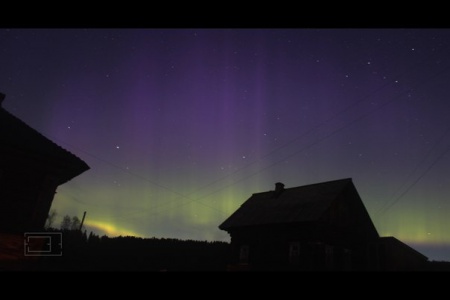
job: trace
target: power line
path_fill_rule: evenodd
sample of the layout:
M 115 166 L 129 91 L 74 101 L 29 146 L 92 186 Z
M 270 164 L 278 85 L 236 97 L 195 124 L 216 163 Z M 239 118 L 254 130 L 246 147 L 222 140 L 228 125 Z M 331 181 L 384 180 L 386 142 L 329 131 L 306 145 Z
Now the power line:
M 206 203 L 199 201 L 208 197 L 232 186 L 238 183 L 256 175 L 280 163 L 317 144 L 337 133 L 342 130 L 348 127 L 354 123 L 364 118 L 393 101 L 391 101 L 380 106 L 375 110 L 367 114 L 366 114 L 338 129 L 333 131 L 328 135 L 304 147 L 290 155 L 279 160 L 263 168 L 252 174 L 223 187 L 209 193 L 201 197 L 195 199 L 184 197 L 189 200 L 191 200 L 180 204 L 176 207 L 182 206 L 195 202 L 202 204 Z M 323 125 L 319 125 L 314 128 L 296 139 L 289 142 L 281 147 L 279 147 L 272 151 L 268 154 L 263 157 L 266 157 L 290 144 L 312 132 L 312 131 L 321 127 Z M 176 201 L 166 202 L 160 205 L 154 206 L 147 210 L 159 208 L 162 206 L 166 206 L 174 203 L 179 201 L 174 200 Z M 215 182 L 220 181 L 224 178 L 230 177 L 227 175 L 221 179 L 207 185 L 197 190 L 191 194 L 198 192 L 200 190 L 210 186 Z M 231 174 L 235 174 L 239 171 L 246 168 L 249 165 L 247 165 Z M 145 210 L 140 212 L 137 212 L 137 214 L 141 213 L 145 214 Z M 345 110 L 349 110 L 348 106 Z M 329 120 L 334 119 L 334 117 L 329 119 Z M 160 214 L 155 212 L 154 212 L 154 214 Z
M 393 195 L 391 198 L 391 200 L 386 202 L 384 206 L 379 209 L 375 214 L 377 217 L 382 215 L 387 212 L 387 210 L 393 206 L 402 197 L 409 191 L 410 187 L 406 188 L 405 192 L 404 192 L 398 197 L 394 199 L 394 195 L 398 193 L 407 184 L 408 180 L 420 167 L 437 147 L 440 142 L 450 133 L 450 127 L 448 127 L 444 134 L 439 137 L 430 149 L 423 158 L 409 174 L 406 178 L 403 184 Z
M 449 152 L 450 152 L 450 145 L 446 150 L 439 155 L 425 170 L 422 174 L 418 177 L 407 187 L 403 193 L 402 193 L 389 204 L 385 209 L 378 212 L 379 216 L 383 215 L 384 214 L 403 198 L 422 178 L 436 165 L 438 161 L 442 158 Z M 440 138 L 442 139 L 449 131 L 448 129 L 445 134 Z
M 263 171 L 277 164 L 318 143 L 344 129 L 348 127 L 347 125 L 335 131 L 317 141 L 272 164 L 256 172 L 218 190 L 216 190 L 200 198 L 193 199 L 188 196 L 184 195 L 156 182 L 152 181 L 147 178 L 135 173 L 133 173 L 126 169 L 81 149 L 72 145 L 71 146 L 98 160 L 110 165 L 122 171 L 139 178 L 159 187 L 175 194 L 182 198 L 189 200 L 189 203 L 196 202 L 212 209 L 216 210 L 218 209 L 199 201 L 199 199 L 203 199 L 224 189 L 234 185 Z M 267 157 L 280 150 L 294 143 L 309 134 L 320 128 L 324 125 L 333 120 L 338 116 L 348 111 L 357 105 L 361 103 L 371 96 L 370 93 L 369 95 L 360 100 L 353 103 L 323 122 L 317 125 L 301 135 L 276 148 L 260 158 L 246 165 L 241 168 L 198 189 L 194 192 L 189 194 L 190 195 L 196 193 L 200 190 L 205 189 L 220 181 L 221 181 L 247 168 L 263 158 Z M 392 85 L 392 81 L 375 90 L 372 94 L 380 91 L 389 85 Z M 174 201 L 170 202 L 166 202 L 161 205 L 155 206 L 149 209 L 153 209 L 174 203 Z M 350 125 L 359 120 L 366 117 L 369 113 L 349 123 Z M 383 105 L 378 107 L 375 111 L 386 105 Z M 434 78 L 436 76 L 433 76 L 428 79 Z M 66 144 L 71 145 L 65 142 L 63 142 Z M 184 205 L 183 203 L 178 206 Z
M 238 169 L 207 184 L 188 194 L 182 198 L 189 199 L 190 195 L 194 194 L 230 177 L 253 165 L 257 162 L 275 153 L 280 150 L 285 148 L 312 133 L 335 119 L 339 116 L 349 111 L 353 108 L 362 103 L 371 97 L 373 97 L 375 93 L 377 93 L 381 91 L 388 86 L 393 85 L 393 80 L 383 85 L 377 89 L 367 95 L 361 99 L 349 105 L 340 111 L 329 118 L 313 127 L 302 134 L 287 142 L 283 144 L 264 155 Z M 168 202 L 152 207 L 152 209 L 158 208 L 162 206 L 166 206 L 175 202 L 177 202 L 177 200 Z M 206 204 L 197 200 L 190 199 L 189 203 L 195 201 L 199 203 L 207 206 Z M 216 193 L 216 191 L 205 196 L 200 198 L 201 199 L 205 198 L 210 195 Z M 401 78 L 406 72 L 400 75 L 394 78 Z M 233 184 L 225 186 L 225 188 L 229 187 L 233 185 Z M 222 188 L 217 191 L 223 190 L 224 188 Z M 418 68 L 418 64 L 414 66 Z M 426 61 L 424 59 L 422 62 Z
M 388 105 L 396 101 L 404 94 L 408 93 L 413 89 L 408 89 L 395 97 L 391 100 L 386 102 L 379 106 L 375 109 L 357 118 L 338 129 L 335 130 L 330 133 L 322 138 L 312 143 L 277 161 L 250 175 L 243 178 L 236 182 L 225 187 L 226 188 L 231 186 L 238 182 L 239 182 L 254 176 L 261 172 L 274 166 L 285 161 L 285 160 L 290 158 L 307 149 L 321 142 L 326 139 L 347 128 L 359 121 L 374 113 Z M 442 71 L 437 73 L 430 77 L 419 85 L 417 87 L 424 84 L 438 76 L 450 70 L 450 68 L 447 68 Z M 217 190 L 206 196 L 202 197 L 203 198 L 215 193 L 223 189 L 224 188 Z
M 178 207 L 194 202 L 203 203 L 199 201 L 230 187 L 235 185 L 279 164 L 305 150 L 321 142 L 356 123 L 370 115 L 380 110 L 390 104 L 396 101 L 403 95 L 407 93 L 411 92 L 412 88 L 401 93 L 395 97 L 372 110 L 362 115 L 341 127 L 333 131 L 321 138 L 304 147 L 261 169 L 230 184 L 216 190 L 208 194 L 203 196 L 178 205 Z M 440 72 L 437 72 L 416 86 L 416 88 L 420 86 L 424 85 L 436 77 L 447 72 L 450 68 L 446 68 Z
M 187 196 L 174 190 L 163 185 L 153 181 L 145 177 L 130 171 L 127 169 L 113 163 L 109 161 L 99 157 L 80 148 L 70 144 L 55 137 L 51 138 L 57 140 L 60 142 L 70 146 L 71 147 L 92 157 L 102 162 L 120 170 L 130 175 L 150 183 L 161 188 L 179 196 L 180 197 L 189 199 L 190 200 L 194 200 Z M 208 205 L 204 203 L 199 203 L 201 204 L 212 209 L 217 210 L 217 209 Z
M 375 94 L 381 91 L 388 86 L 393 85 L 393 80 L 383 85 L 377 89 L 369 93 L 361 99 L 354 102 L 324 121 L 314 126 L 302 134 L 273 149 L 273 150 L 251 162 L 238 169 L 211 182 L 197 189 L 193 192 L 187 195 L 191 195 L 199 191 L 207 188 L 213 185 L 218 182 L 222 181 L 253 165 L 259 161 L 270 156 L 280 150 L 283 149 L 296 142 L 322 127 L 335 119 L 339 116 L 347 112 L 358 105 L 362 103 L 371 97 Z M 415 69 L 422 63 L 431 57 L 427 57 L 419 63 L 414 65 L 414 68 L 411 69 L 400 74 L 401 75 L 394 76 L 397 80 L 401 79 L 405 74 L 410 73 Z

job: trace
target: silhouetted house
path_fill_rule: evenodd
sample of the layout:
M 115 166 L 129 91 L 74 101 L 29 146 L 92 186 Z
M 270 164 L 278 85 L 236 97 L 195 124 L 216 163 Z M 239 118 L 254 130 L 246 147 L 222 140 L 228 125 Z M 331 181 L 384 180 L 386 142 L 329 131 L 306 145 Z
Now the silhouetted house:
M 283 183 L 277 183 L 274 191 L 255 193 L 237 210 L 218 227 L 231 235 L 231 270 L 380 270 L 379 251 L 379 236 L 373 223 L 351 179 L 338 180 L 285 189 Z
M 5 95 L 0 93 L 0 233 L 13 233 L 22 234 L 27 231 L 42 230 L 58 186 L 65 183 L 89 169 L 88 165 L 76 156 L 62 148 L 5 110 L 2 106 Z

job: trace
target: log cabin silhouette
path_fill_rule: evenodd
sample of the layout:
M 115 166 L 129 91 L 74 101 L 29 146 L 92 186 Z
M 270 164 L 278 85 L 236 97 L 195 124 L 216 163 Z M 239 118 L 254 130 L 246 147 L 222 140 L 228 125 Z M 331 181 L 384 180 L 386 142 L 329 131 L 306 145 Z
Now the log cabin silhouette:
M 65 183 L 89 169 L 88 165 L 82 160 L 73 154 L 59 146 L 4 109 L 2 105 L 5 95 L 0 92 L 0 233 L 0 255 L 5 253 L 8 242 L 16 245 L 11 248 L 19 247 L 23 256 L 23 232 L 39 231 L 43 230 L 57 187 Z
M 351 179 L 350 178 L 285 189 L 283 183 L 276 183 L 275 190 L 254 194 L 218 227 L 231 235 L 231 248 L 229 270 L 419 270 L 424 268 L 428 258 L 393 237 L 380 238 L 378 233 Z

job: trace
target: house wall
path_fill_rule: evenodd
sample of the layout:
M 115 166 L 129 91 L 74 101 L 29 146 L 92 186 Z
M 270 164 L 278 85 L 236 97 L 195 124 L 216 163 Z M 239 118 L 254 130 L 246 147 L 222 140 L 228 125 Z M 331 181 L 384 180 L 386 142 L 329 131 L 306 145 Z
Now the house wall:
M 380 260 L 380 270 L 387 271 L 399 271 L 424 270 L 427 266 L 427 258 L 421 255 L 400 242 L 392 239 L 381 239 L 378 245 L 378 249 Z
M 29 231 L 33 231 L 42 230 L 46 220 L 58 183 L 51 170 L 30 159 L 17 157 L 0 151 L 1 156 L 0 161 L 0 232 L 21 233 Z
M 333 234 L 332 228 L 316 223 L 305 223 L 305 224 L 285 226 L 261 226 L 250 228 L 240 228 L 231 232 L 231 265 L 249 265 L 251 270 L 363 270 L 367 269 L 367 244 L 363 244 L 354 242 L 350 243 L 346 243 L 337 237 L 330 239 Z M 248 259 L 242 260 L 242 247 L 247 247 L 248 255 Z M 334 242 L 337 240 L 341 241 L 338 243 Z

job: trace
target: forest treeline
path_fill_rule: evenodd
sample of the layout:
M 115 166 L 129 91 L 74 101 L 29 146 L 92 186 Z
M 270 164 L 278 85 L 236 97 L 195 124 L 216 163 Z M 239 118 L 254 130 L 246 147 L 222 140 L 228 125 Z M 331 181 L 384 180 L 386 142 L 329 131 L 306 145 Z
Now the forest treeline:
M 129 236 L 109 237 L 105 235 L 101 237 L 90 232 L 89 236 L 86 231 L 67 229 L 59 229 L 47 228 L 47 232 L 61 232 L 63 243 L 62 256 L 40 257 L 34 266 L 35 270 L 54 271 L 174 271 L 225 271 L 228 260 L 229 243 L 216 241 L 211 242 L 205 241 L 183 240 L 168 238 L 144 238 Z

